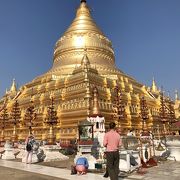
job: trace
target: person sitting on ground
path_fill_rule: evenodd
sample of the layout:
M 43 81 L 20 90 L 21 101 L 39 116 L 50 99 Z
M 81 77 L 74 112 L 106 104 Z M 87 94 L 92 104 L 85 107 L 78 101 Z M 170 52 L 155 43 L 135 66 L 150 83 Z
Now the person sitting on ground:
M 86 157 L 81 157 L 83 156 L 79 157 L 76 161 L 76 166 L 77 174 L 82 174 L 80 175 L 86 174 L 89 166 L 88 161 Z

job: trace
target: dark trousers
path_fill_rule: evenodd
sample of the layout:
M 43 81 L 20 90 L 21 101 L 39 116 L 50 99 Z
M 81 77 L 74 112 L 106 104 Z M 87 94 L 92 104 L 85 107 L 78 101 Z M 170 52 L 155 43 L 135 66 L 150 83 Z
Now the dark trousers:
M 107 164 L 107 169 L 111 180 L 118 180 L 119 168 L 119 151 L 115 151 L 111 152 L 106 152 Z

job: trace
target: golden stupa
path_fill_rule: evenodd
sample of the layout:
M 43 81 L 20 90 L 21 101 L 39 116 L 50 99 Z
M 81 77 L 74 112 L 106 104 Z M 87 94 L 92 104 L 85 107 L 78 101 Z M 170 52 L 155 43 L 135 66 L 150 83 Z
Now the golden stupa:
M 17 138 L 20 140 L 26 137 L 28 133 L 28 127 L 23 125 L 25 120 L 25 115 L 26 109 L 30 106 L 30 102 L 33 102 L 37 116 L 35 122 L 35 126 L 32 126 L 33 133 L 37 139 L 46 139 L 48 134 L 49 128 L 44 121 L 47 115 L 48 108 L 51 103 L 51 98 L 53 95 L 54 101 L 54 106 L 57 111 L 57 116 L 58 118 L 55 130 L 56 139 L 64 141 L 76 138 L 78 130 L 77 129 L 79 122 L 83 121 L 92 114 L 93 104 L 93 88 L 96 87 L 98 91 L 98 104 L 101 115 L 105 117 L 106 125 L 111 121 L 118 121 L 113 118 L 114 109 L 115 89 L 118 86 L 122 93 L 122 100 L 125 106 L 125 110 L 126 116 L 118 122 L 125 132 L 132 128 L 135 128 L 137 134 L 142 128 L 142 120 L 140 116 L 140 99 L 142 96 L 146 98 L 148 109 L 148 118 L 146 122 L 148 129 L 157 132 L 157 126 L 160 122 L 158 117 L 160 105 L 160 92 L 157 88 L 154 79 L 153 82 L 152 87 L 147 87 L 124 73 L 116 67 L 114 53 L 111 41 L 103 34 L 94 21 L 91 16 L 90 10 L 85 0 L 81 0 L 79 8 L 77 9 L 76 16 L 70 26 L 63 35 L 56 43 L 54 51 L 54 55 L 52 68 L 46 73 L 34 79 L 30 82 L 24 85 L 17 91 L 15 81 L 14 80 L 12 86 L 0 100 L 1 110 L 6 107 L 9 114 L 15 101 L 18 101 L 21 112 L 21 123 L 18 124 L 16 129 L 17 133 Z M 13 124 L 7 123 L 3 136 L 7 139 L 11 139 L 13 134 Z

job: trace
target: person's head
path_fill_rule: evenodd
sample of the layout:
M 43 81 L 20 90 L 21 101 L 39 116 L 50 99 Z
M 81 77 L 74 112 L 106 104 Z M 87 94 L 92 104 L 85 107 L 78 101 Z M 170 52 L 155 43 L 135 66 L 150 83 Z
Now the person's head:
M 110 122 L 109 124 L 109 128 L 112 129 L 113 129 L 117 126 L 116 125 L 114 122 Z
M 116 132 L 120 134 L 121 134 L 122 130 L 122 129 L 118 127 L 117 129 L 116 127 Z

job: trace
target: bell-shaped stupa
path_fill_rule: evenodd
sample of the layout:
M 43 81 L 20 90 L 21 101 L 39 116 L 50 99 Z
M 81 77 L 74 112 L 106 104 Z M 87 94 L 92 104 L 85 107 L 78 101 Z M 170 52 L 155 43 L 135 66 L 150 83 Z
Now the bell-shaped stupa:
M 78 9 L 77 8 L 76 16 L 70 26 L 63 35 L 57 42 L 55 46 L 54 55 L 53 66 L 50 72 L 54 72 L 57 74 L 71 74 L 74 69 L 77 65 L 80 65 L 82 57 L 84 52 L 84 48 L 88 49 L 87 50 L 89 59 L 92 66 L 96 66 L 97 70 L 101 73 L 106 73 L 106 71 L 113 71 L 116 69 L 115 64 L 114 52 L 113 50 L 111 41 L 107 38 L 96 24 L 91 16 L 91 13 L 86 1 L 82 1 Z

